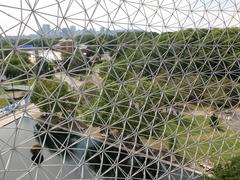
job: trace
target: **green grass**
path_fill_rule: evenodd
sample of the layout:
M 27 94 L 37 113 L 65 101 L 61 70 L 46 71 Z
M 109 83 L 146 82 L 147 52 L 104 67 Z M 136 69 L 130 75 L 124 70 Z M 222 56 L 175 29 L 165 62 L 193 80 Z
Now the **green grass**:
M 196 161 L 200 163 L 206 161 L 204 160 L 209 159 L 212 163 L 217 164 L 220 162 L 226 162 L 234 156 L 240 156 L 240 139 L 239 141 L 240 133 L 228 130 L 224 131 L 220 131 L 209 126 L 209 118 L 202 116 L 193 117 L 191 116 L 184 116 L 182 120 L 173 119 L 168 123 L 166 128 L 165 139 L 168 140 L 171 138 L 176 137 L 176 144 L 174 147 L 175 152 L 179 155 L 185 158 L 185 162 Z M 224 129 L 224 126 L 220 124 L 221 129 Z
M 210 112 L 215 110 L 213 106 L 212 108 L 210 105 L 203 104 L 189 103 L 188 103 L 185 108 L 190 110 L 199 111 L 205 111 L 206 113 L 206 111 Z
M 5 98 L 0 98 L 0 108 L 2 108 L 8 105 L 9 104 L 7 99 Z
M 1 89 L 0 90 L 0 95 L 6 94 L 5 93 L 5 91 Z

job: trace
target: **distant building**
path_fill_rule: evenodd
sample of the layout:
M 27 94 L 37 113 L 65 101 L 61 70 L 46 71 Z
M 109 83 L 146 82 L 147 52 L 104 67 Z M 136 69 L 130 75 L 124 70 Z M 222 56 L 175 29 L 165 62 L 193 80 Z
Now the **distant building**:
M 74 37 L 76 34 L 76 26 L 72 25 L 71 27 L 70 25 L 70 31 L 72 36 Z
M 70 39 L 61 39 L 57 45 L 55 45 L 55 49 L 65 52 L 73 52 L 76 46 L 76 42 L 74 40 Z
M 50 24 L 43 24 L 41 28 L 39 28 L 39 30 L 37 32 L 38 35 L 43 36 L 51 36 L 52 34 Z
M 100 33 L 102 34 L 107 30 L 103 27 L 100 28 Z
M 61 29 L 62 33 L 62 37 L 70 37 L 69 30 L 68 28 L 63 28 Z
M 49 33 L 51 30 L 50 25 L 48 24 L 43 24 L 42 27 L 42 32 L 45 34 Z

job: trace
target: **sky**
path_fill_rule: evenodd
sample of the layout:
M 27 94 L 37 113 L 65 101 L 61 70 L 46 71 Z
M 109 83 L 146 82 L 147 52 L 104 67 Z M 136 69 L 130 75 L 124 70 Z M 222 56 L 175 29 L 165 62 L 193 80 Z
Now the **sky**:
M 183 28 L 235 27 L 240 27 L 240 0 L 0 0 L 0 15 L 1 19 L 0 24 L 0 33 L 2 36 L 35 34 L 43 24 L 50 24 L 52 29 L 54 30 L 75 25 L 77 29 L 90 28 L 98 30 L 102 27 L 112 30 L 121 30 L 134 29 L 158 32 L 169 31 L 174 31 Z

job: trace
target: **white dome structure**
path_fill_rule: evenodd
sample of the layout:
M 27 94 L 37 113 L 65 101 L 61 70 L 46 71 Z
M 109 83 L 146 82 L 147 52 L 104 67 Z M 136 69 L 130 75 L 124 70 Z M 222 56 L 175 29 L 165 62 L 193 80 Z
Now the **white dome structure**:
M 27 0 L 13 1 L 1 0 L 0 7 L 0 179 L 5 180 L 15 179 L 22 180 L 97 179 L 155 179 L 178 180 L 214 178 L 219 179 L 239 177 L 231 168 L 231 163 L 236 163 L 233 158 L 239 158 L 240 104 L 240 18 L 239 14 L 240 2 L 223 0 L 108 0 L 47 0 Z

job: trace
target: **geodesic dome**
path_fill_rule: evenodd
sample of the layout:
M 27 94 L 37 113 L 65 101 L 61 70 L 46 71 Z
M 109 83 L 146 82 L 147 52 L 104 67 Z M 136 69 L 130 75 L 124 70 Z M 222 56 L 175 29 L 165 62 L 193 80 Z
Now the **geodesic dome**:
M 17 2 L 2 0 L 0 4 L 0 129 L 0 179 L 48 180 L 59 179 L 201 179 L 213 176 L 214 167 L 229 162 L 232 157 L 239 156 L 239 96 L 240 92 L 239 75 L 240 40 L 239 17 L 239 2 L 222 0 L 196 0 L 192 1 L 182 0 L 141 0 L 137 1 L 121 0 L 117 1 L 107 0 L 91 0 L 87 1 L 73 0 L 21 0 Z

